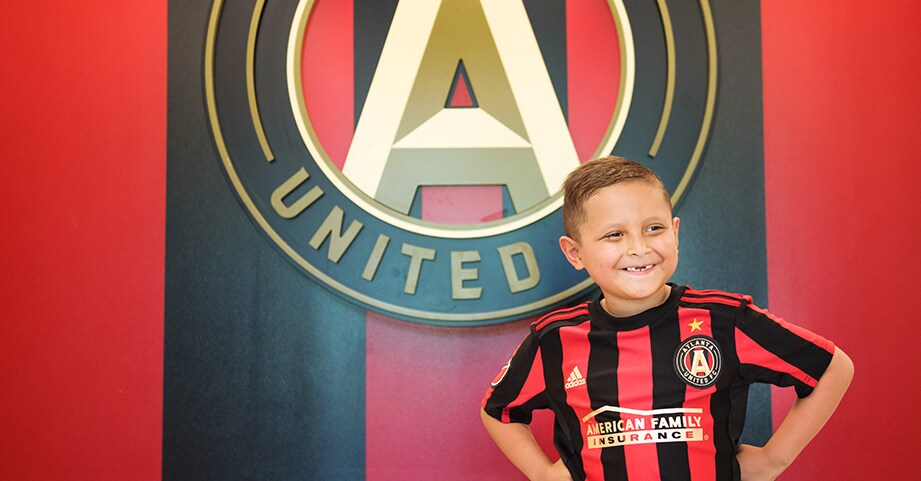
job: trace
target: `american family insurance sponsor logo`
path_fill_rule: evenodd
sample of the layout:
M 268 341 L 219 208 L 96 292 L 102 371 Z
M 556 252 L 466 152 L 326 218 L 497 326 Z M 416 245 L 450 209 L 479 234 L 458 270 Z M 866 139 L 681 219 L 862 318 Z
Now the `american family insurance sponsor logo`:
M 709 438 L 709 434 L 705 434 L 701 426 L 702 410 L 695 408 L 684 408 L 649 410 L 636 410 L 625 408 L 605 406 L 587 415 L 583 420 L 588 447 L 594 449 L 637 444 L 702 441 Z M 609 419 L 613 415 L 614 419 Z

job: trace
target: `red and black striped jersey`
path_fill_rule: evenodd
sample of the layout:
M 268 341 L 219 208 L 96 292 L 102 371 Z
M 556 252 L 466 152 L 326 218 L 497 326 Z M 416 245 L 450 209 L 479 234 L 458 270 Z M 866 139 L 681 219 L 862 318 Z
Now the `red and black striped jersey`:
M 505 423 L 529 423 L 534 409 L 551 409 L 555 415 L 554 444 L 575 480 L 739 480 L 735 451 L 743 429 L 749 385 L 756 382 L 794 387 L 800 398 L 809 395 L 831 360 L 835 346 L 826 339 L 788 323 L 753 304 L 750 297 L 713 290 L 697 290 L 673 284 L 666 303 L 632 317 L 614 318 L 601 307 L 598 299 L 551 313 L 532 324 L 529 334 L 483 398 L 483 408 L 491 416 Z

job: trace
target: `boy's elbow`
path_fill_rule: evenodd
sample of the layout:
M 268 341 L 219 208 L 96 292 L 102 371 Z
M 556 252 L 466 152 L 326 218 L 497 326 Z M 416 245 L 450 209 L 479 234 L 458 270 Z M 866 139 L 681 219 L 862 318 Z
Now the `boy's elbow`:
M 844 351 L 837 347 L 836 348 L 831 363 L 831 367 L 835 373 L 836 377 L 847 386 L 849 385 L 854 376 L 855 368 L 852 360 Z
M 502 436 L 502 433 L 507 432 L 507 429 L 510 425 L 505 424 L 487 413 L 485 409 L 481 409 L 480 414 L 481 420 L 485 429 L 494 440 L 498 436 Z

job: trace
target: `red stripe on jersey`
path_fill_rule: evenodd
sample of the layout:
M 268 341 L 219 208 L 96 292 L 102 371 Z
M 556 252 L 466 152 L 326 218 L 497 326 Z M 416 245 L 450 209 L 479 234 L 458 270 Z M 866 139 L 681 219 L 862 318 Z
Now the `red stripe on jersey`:
M 703 439 L 699 441 L 687 441 L 689 467 L 692 481 L 712 481 L 716 479 L 716 449 L 713 440 L 714 423 L 710 405 L 710 398 L 716 390 L 716 385 L 703 389 L 690 386 L 686 388 L 684 408 L 695 408 L 701 410 L 701 427 Z M 692 337 L 700 335 L 713 338 L 710 313 L 707 309 L 679 308 L 679 318 L 682 342 Z M 728 301 L 726 298 L 719 301 Z
M 653 393 L 652 350 L 648 326 L 639 329 L 617 332 L 617 341 L 619 357 L 617 373 L 618 385 L 618 402 L 621 407 L 642 410 L 651 410 L 653 406 Z M 624 452 L 628 478 L 633 479 L 660 479 L 657 444 L 653 443 L 624 445 Z M 640 416 L 623 413 L 621 419 L 644 419 L 649 416 Z
M 532 324 L 535 331 L 539 331 L 551 323 L 562 320 L 572 319 L 581 315 L 588 315 L 588 304 L 587 302 L 568 308 L 555 311 L 540 319 Z
M 586 322 L 575 326 L 562 327 L 559 331 L 560 340 L 562 347 L 562 375 L 564 380 L 587 377 L 590 347 L 588 336 L 592 323 Z M 583 421 L 580 427 L 582 442 L 581 456 L 586 479 L 604 479 L 604 473 L 601 458 L 602 449 L 589 449 L 586 426 Z M 593 411 L 586 384 L 582 384 L 565 389 L 566 395 L 566 402 L 574 411 L 578 419 L 582 420 Z
M 681 298 L 682 302 L 699 304 L 708 303 L 714 303 L 737 307 L 741 305 L 741 300 L 734 298 L 718 297 L 714 296 L 702 297 L 690 297 L 686 295 Z
M 833 342 L 806 329 L 790 323 L 753 304 L 749 304 L 748 307 L 755 311 L 764 315 L 778 324 L 785 329 L 825 350 L 834 355 L 835 347 Z
M 541 354 L 538 350 L 527 378 L 518 396 L 502 410 L 501 421 L 505 423 L 511 422 L 509 411 L 512 408 L 519 406 L 523 404 L 544 390 L 544 379 Z M 489 393 L 494 389 L 490 388 Z
M 750 364 L 760 366 L 777 372 L 786 373 L 790 375 L 811 387 L 815 387 L 817 380 L 782 359 L 764 348 L 737 328 L 735 331 L 736 349 L 739 356 L 739 361 L 743 364 Z
M 715 289 L 711 289 L 699 290 L 691 288 L 686 288 L 684 295 L 710 296 L 714 296 L 713 295 L 736 299 L 741 301 L 745 296 L 738 294 L 731 293 L 724 291 Z

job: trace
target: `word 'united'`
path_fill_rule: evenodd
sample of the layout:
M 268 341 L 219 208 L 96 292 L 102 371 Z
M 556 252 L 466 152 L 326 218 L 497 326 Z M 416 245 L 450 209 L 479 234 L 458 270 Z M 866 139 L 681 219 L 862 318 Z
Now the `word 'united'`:
M 521 241 L 496 247 L 496 253 L 490 253 L 486 260 L 494 256 L 493 263 L 500 265 L 508 286 L 509 292 L 513 294 L 534 288 L 540 281 L 540 273 L 533 249 L 529 243 Z M 325 242 L 328 246 L 327 259 L 336 264 L 350 248 L 365 226 L 359 220 L 352 220 L 346 227 L 344 210 L 334 204 L 325 219 L 316 229 L 307 244 L 318 251 Z M 310 174 L 302 167 L 273 191 L 271 198 L 271 204 L 279 216 L 285 219 L 293 219 L 309 208 L 325 194 L 319 185 L 309 185 Z M 478 264 L 482 260 L 480 251 L 476 250 L 449 251 L 452 299 L 480 299 L 483 287 L 469 285 L 480 277 Z M 403 242 L 399 248 L 402 255 L 406 256 L 404 293 L 412 295 L 416 293 L 425 263 L 435 261 L 437 253 L 435 249 Z M 360 277 L 366 281 L 373 282 L 385 252 L 390 249 L 390 237 L 380 232 L 371 251 L 366 252 L 367 260 Z M 295 199 L 288 199 L 297 188 L 307 191 Z M 515 257 L 521 258 L 524 269 L 516 268 Z

